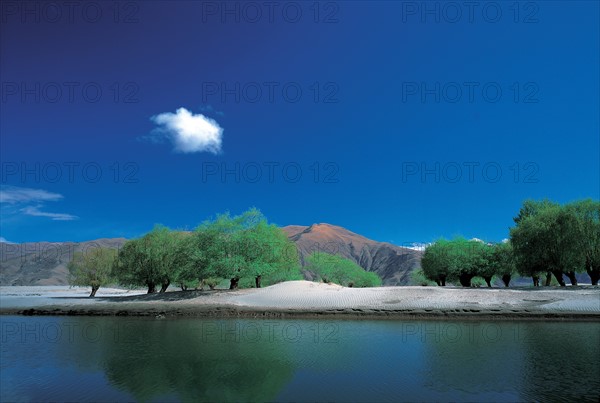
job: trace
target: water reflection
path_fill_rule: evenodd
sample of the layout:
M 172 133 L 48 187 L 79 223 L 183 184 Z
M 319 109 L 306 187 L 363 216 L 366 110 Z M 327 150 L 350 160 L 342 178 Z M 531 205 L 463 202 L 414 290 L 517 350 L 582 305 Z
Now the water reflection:
M 0 317 L 2 329 L 0 401 L 90 401 L 270 401 L 434 401 L 597 400 L 600 395 L 600 323 L 491 322 L 309 321 L 226 320 L 114 318 L 19 317 Z

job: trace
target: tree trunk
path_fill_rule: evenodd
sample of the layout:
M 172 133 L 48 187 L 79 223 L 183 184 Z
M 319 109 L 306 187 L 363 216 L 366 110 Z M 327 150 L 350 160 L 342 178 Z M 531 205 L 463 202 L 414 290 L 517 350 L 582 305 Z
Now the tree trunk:
M 534 287 L 539 287 L 540 285 L 540 281 L 539 276 L 532 276 L 533 284 Z
M 553 272 L 547 272 L 546 276 L 546 280 L 545 285 L 547 287 L 551 285 L 552 273 Z
M 462 286 L 465 287 L 470 287 L 471 285 L 471 280 L 473 277 L 472 275 L 468 274 L 462 274 L 459 276 L 459 280 Z
M 438 279 L 435 280 L 435 281 L 437 285 L 437 286 L 441 286 L 441 281 Z
M 446 277 L 445 275 L 441 275 L 440 278 L 441 286 L 445 286 L 446 284 Z
M 562 270 L 553 270 L 552 272 L 557 280 L 561 287 L 565 287 L 566 285 L 563 279 L 563 274 Z
M 238 288 L 239 278 L 234 278 L 230 279 L 230 290 L 236 289 Z
M 574 271 L 570 271 L 566 273 L 566 274 L 570 281 L 572 285 L 573 286 L 577 286 L 577 279 Z
M 90 295 L 88 296 L 91 297 L 95 297 L 97 290 L 98 292 L 99 286 L 92 286 L 92 290 Z
M 255 280 L 256 288 L 261 288 L 261 280 L 262 276 L 261 275 L 257 275 L 259 276 L 256 276 Z
M 182 291 L 186 291 L 188 289 L 187 285 L 183 284 L 180 284 L 180 287 Z
M 598 285 L 598 281 L 600 280 L 600 269 L 588 269 L 590 268 L 586 269 L 586 270 L 590 278 L 592 286 L 593 285 Z
M 170 281 L 168 280 L 164 280 L 161 287 L 160 292 L 160 293 L 164 293 L 166 291 L 170 284 Z
M 483 277 L 488 287 L 491 288 L 491 281 L 492 277 L 490 276 L 486 276 L 484 277 Z
M 511 275 L 509 274 L 505 274 L 502 276 L 502 280 L 505 286 L 505 287 L 509 287 L 510 282 L 511 278 Z
M 156 285 L 153 283 L 147 283 L 148 285 L 148 294 L 151 294 L 156 292 Z
M 214 290 L 215 289 L 215 285 L 213 284 L 209 284 L 209 288 L 210 290 Z

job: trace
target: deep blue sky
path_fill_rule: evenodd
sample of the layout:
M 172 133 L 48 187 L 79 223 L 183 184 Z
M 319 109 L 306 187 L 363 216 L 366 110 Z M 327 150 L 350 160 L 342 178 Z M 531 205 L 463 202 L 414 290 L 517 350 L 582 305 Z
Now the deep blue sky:
M 313 2 L 279 2 L 271 14 L 267 2 L 248 3 L 224 2 L 161 1 L 97 2 L 70 10 L 61 2 L 53 9 L 38 1 L 4 2 L 0 34 L 2 202 L 2 237 L 12 242 L 85 240 L 103 237 L 136 237 L 160 223 L 176 228 L 192 228 L 211 215 L 228 210 L 237 214 L 254 205 L 279 225 L 325 222 L 342 226 L 373 239 L 403 244 L 461 235 L 495 241 L 504 239 L 524 198 L 547 198 L 562 202 L 600 196 L 599 7 L 598 1 L 560 2 L 482 2 L 472 11 L 466 2 L 327 2 L 318 3 L 318 16 Z M 181 109 L 212 119 L 223 131 L 218 155 L 209 151 L 181 152 L 151 118 Z M 239 182 L 232 173 L 222 179 L 223 168 L 235 171 L 239 163 Z M 303 174 L 292 182 L 299 166 Z M 257 165 L 263 174 L 255 181 Z M 93 182 L 99 168 L 103 177 Z

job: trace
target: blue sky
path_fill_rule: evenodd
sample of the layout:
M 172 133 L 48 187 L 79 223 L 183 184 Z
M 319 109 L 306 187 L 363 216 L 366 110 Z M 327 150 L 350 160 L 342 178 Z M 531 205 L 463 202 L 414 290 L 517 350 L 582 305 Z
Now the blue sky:
M 136 237 L 151 229 L 155 223 L 189 230 L 211 215 L 228 210 L 237 214 L 254 205 L 278 225 L 328 222 L 377 240 L 403 244 L 459 235 L 497 241 L 505 238 L 523 199 L 545 197 L 561 202 L 600 196 L 599 2 L 481 2 L 472 9 L 469 2 L 277 2 L 273 9 L 268 2 L 98 1 L 72 8 L 62 3 L 6 1 L 2 5 L 0 27 L 1 127 L 1 236 L 11 242 L 85 240 L 116 236 Z

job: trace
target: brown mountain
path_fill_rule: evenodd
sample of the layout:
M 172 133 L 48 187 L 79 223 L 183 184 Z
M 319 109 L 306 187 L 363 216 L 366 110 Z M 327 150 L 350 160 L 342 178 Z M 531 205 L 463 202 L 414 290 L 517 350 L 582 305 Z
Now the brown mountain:
M 338 255 L 351 260 L 355 262 L 366 270 L 377 273 L 382 279 L 385 285 L 405 285 L 409 284 L 411 273 L 420 263 L 422 252 L 407 248 L 400 247 L 389 243 L 375 241 L 359 235 L 341 227 L 322 223 L 309 226 L 287 226 L 282 228 L 291 240 L 295 242 L 299 251 L 302 264 L 304 265 L 306 257 L 316 251 L 324 252 Z M 311 279 L 311 273 L 305 272 L 306 278 Z
M 340 227 L 327 224 L 314 224 L 310 226 L 288 226 L 281 228 L 297 246 L 303 266 L 305 259 L 310 253 L 318 251 L 336 254 L 354 261 L 366 270 L 375 272 L 382 278 L 385 285 L 404 285 L 408 284 L 412 270 L 420 264 L 421 252 L 385 243 L 374 241 Z M 0 243 L 0 286 L 20 285 L 68 285 L 68 274 L 67 265 L 74 253 L 100 247 L 119 248 L 127 240 L 121 237 L 112 239 L 101 239 L 78 243 L 71 242 L 55 243 L 44 242 L 16 244 Z M 312 279 L 311 272 L 304 271 L 306 279 Z

